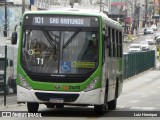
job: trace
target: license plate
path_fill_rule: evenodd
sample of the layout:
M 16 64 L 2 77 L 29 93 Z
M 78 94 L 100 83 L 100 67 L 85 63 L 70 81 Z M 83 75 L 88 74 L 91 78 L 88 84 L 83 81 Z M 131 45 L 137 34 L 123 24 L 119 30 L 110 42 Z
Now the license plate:
M 49 102 L 54 103 L 63 103 L 65 101 L 61 98 L 50 98 Z

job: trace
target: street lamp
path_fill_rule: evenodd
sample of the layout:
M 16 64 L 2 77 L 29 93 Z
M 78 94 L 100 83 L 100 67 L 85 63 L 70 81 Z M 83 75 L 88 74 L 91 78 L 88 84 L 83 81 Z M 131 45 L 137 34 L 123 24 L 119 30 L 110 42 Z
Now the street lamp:
M 124 4 L 124 10 L 125 14 L 124 12 L 125 17 L 124 15 L 124 21 L 125 25 L 124 29 L 125 35 L 127 32 L 127 22 L 126 24 L 127 20 L 127 13 L 128 7 L 127 9 L 127 4 Z
M 147 20 L 148 8 L 148 4 L 147 0 L 145 0 L 146 5 L 145 6 L 145 28 L 147 25 Z

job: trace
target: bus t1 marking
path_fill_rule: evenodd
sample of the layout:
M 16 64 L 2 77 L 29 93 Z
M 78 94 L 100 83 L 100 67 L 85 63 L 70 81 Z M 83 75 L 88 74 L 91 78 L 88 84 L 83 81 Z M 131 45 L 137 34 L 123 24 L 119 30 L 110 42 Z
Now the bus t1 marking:
M 39 65 L 43 65 L 44 61 L 43 58 L 37 58 L 37 64 Z

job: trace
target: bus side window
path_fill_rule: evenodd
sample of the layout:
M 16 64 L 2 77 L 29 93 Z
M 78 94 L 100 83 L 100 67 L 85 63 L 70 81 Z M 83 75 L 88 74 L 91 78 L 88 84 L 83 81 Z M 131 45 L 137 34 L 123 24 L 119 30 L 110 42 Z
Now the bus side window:
M 108 37 L 108 35 L 107 37 L 104 33 L 103 36 L 103 40 L 102 49 L 103 61 L 104 64 L 105 60 L 105 52 L 106 48 L 105 48 Z
M 110 49 L 111 43 L 109 39 L 109 30 L 110 30 L 108 26 L 105 26 L 103 29 L 103 33 L 102 40 L 103 38 L 102 48 L 103 54 L 102 52 L 103 58 L 103 62 L 105 62 L 105 59 L 106 49 Z
M 112 47 L 111 44 L 112 46 L 111 42 L 112 38 L 111 33 L 112 35 L 111 28 L 109 26 L 108 31 L 108 36 L 107 43 L 107 47 L 109 50 L 109 57 L 113 56 L 112 55 Z
M 122 32 L 119 32 L 119 44 L 120 44 L 119 48 L 120 54 L 119 52 L 119 57 L 122 58 L 123 56 L 123 45 L 122 40 L 123 42 L 122 37 Z

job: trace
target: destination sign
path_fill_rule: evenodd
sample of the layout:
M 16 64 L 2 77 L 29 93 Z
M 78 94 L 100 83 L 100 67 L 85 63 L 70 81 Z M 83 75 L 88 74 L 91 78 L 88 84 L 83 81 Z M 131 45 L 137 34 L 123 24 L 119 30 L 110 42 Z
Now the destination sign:
M 97 17 L 89 17 L 73 16 L 63 16 L 47 15 L 43 15 L 45 16 L 39 15 L 40 16 L 36 15 L 26 15 L 25 18 L 24 25 L 42 26 L 56 26 L 77 27 L 98 27 L 99 25 L 99 21 Z

